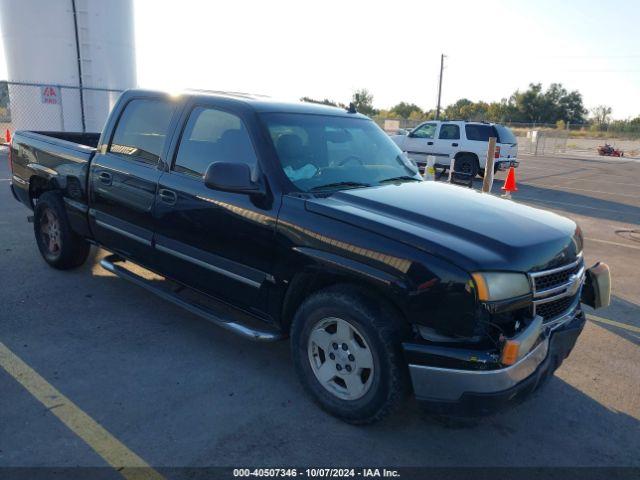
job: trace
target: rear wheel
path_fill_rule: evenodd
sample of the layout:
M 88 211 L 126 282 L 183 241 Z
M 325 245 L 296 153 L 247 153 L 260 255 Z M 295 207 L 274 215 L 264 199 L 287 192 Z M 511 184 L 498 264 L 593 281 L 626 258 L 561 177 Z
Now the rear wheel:
M 478 159 L 474 155 L 466 154 L 462 154 L 456 158 L 455 163 L 455 171 L 459 173 L 470 175 L 471 179 L 475 178 L 479 171 Z
M 306 389 L 323 409 L 349 423 L 361 424 L 372 423 L 385 417 L 399 405 L 409 389 L 408 374 L 401 350 L 401 336 L 402 328 L 392 312 L 369 301 L 357 289 L 349 287 L 335 287 L 320 292 L 307 299 L 297 311 L 292 325 L 291 336 L 292 353 L 298 376 Z
M 34 231 L 39 251 L 47 263 L 55 268 L 63 270 L 75 268 L 83 264 L 86 260 L 90 251 L 90 244 L 85 240 L 72 231 L 64 208 L 64 204 L 59 194 L 55 192 L 45 192 L 39 197 L 34 210 Z

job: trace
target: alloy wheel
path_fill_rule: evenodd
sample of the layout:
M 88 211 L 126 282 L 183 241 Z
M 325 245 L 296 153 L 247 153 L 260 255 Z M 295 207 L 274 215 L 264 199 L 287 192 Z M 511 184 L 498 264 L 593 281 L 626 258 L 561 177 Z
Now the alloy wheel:
M 310 334 L 308 342 L 308 356 L 314 375 L 322 386 L 332 394 L 343 400 L 355 400 L 365 395 L 370 389 L 374 376 L 374 364 L 372 352 L 364 337 L 354 325 L 343 319 L 331 317 L 320 320 L 313 328 Z
M 51 209 L 47 208 L 42 216 L 40 220 L 40 232 L 43 244 L 47 250 L 48 253 L 52 255 L 58 255 L 61 250 L 61 237 L 60 222 L 56 214 Z

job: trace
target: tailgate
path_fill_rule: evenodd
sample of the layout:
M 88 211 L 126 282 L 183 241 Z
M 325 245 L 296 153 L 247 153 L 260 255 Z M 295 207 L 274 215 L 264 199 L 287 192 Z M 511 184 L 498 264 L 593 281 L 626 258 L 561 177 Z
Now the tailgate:
M 518 148 L 517 143 L 513 144 L 506 144 L 500 143 L 496 145 L 500 148 L 500 159 L 513 159 L 517 158 Z

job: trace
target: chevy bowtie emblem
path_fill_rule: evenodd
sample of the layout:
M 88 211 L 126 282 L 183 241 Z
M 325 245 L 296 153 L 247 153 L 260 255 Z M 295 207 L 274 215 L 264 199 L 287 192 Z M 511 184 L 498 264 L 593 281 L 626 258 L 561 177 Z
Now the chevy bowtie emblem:
M 569 278 L 569 285 L 567 288 L 567 294 L 569 295 L 573 295 L 576 293 L 580 286 L 580 279 L 576 274 L 572 274 Z

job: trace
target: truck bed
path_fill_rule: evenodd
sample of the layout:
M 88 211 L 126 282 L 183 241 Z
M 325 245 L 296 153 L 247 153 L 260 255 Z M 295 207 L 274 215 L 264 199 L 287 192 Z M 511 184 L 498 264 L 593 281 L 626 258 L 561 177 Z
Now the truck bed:
M 100 137 L 99 133 L 62 132 L 46 131 L 17 131 L 14 135 L 11 147 L 12 181 L 11 188 L 15 197 L 29 208 L 33 208 L 35 198 L 43 191 L 54 189 L 62 193 L 69 216 L 75 230 L 81 234 L 88 235 L 86 215 L 88 207 L 87 196 L 87 181 L 90 162 L 96 150 Z
M 23 131 L 20 133 L 29 133 L 44 137 L 49 137 L 85 147 L 90 147 L 95 149 L 98 143 L 100 137 L 100 133 L 65 132 L 51 131 Z

